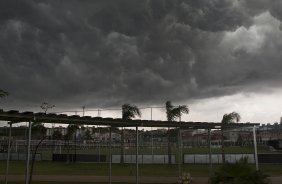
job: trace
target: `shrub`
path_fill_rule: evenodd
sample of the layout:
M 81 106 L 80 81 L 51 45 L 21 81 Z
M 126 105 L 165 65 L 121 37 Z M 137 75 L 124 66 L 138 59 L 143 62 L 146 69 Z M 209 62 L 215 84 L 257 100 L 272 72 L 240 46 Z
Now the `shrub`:
M 248 164 L 247 159 L 248 158 L 244 158 L 234 164 L 228 163 L 223 164 L 210 178 L 209 183 L 212 184 L 269 184 L 270 182 L 267 175 L 266 175 L 259 170 L 258 171 Z

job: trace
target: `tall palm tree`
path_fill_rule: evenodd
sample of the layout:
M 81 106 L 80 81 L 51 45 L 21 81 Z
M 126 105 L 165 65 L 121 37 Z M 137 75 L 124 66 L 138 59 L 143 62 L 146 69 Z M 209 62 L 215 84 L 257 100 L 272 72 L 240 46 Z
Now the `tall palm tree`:
M 39 122 L 36 122 L 32 123 L 32 130 L 34 137 L 34 139 L 40 140 L 37 144 L 32 155 L 31 165 L 30 172 L 29 180 L 29 184 L 32 183 L 33 170 L 35 162 L 37 152 L 40 145 L 46 137 L 47 128 L 42 124 L 44 123 Z
M 170 101 L 167 101 L 165 105 L 166 105 L 166 109 L 167 121 L 171 121 L 171 122 L 178 118 L 180 118 L 182 114 L 187 114 L 189 113 L 189 109 L 186 105 L 178 106 L 176 107 L 172 105 Z M 170 136 L 170 131 L 168 126 L 167 140 L 168 138 L 168 161 L 170 165 L 171 163 L 171 153 Z
M 1 98 L 5 97 L 9 95 L 9 93 L 5 91 L 0 89 L 0 98 Z
M 68 143 L 67 150 L 68 154 L 67 155 L 68 159 L 67 157 L 67 162 L 69 162 L 70 158 L 69 159 L 70 153 L 69 155 L 70 149 L 70 145 L 69 143 L 70 139 L 75 139 L 75 144 L 76 142 L 76 132 L 78 128 L 79 130 L 79 126 L 75 124 L 70 124 L 70 126 L 69 124 L 67 128 L 67 132 L 65 136 L 65 137 Z M 73 158 L 72 156 L 72 161 L 74 161 Z M 76 153 L 76 150 L 75 151 Z
M 138 107 L 134 105 L 127 104 L 123 104 L 122 107 L 122 120 L 127 120 L 137 117 L 135 116 L 141 117 L 141 113 Z M 120 162 L 123 163 L 124 163 L 124 130 L 122 127 L 121 134 L 121 158 Z
M 222 150 L 222 162 L 225 163 L 225 151 L 224 146 L 225 148 L 224 143 L 224 133 L 223 135 L 224 129 L 224 125 L 231 123 L 235 123 L 240 121 L 241 117 L 239 113 L 235 112 L 231 112 L 233 113 L 225 114 L 224 113 L 223 118 L 221 122 L 222 123 L 221 130 L 221 134 Z

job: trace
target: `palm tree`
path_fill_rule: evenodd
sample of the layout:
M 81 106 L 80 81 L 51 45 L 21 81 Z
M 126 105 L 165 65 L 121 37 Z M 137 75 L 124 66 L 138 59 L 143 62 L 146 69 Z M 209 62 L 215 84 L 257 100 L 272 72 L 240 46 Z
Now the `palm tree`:
M 122 107 L 122 120 L 127 120 L 137 117 L 135 116 L 141 117 L 141 113 L 138 107 L 134 105 L 127 104 L 123 104 Z M 120 162 L 123 163 L 124 163 L 124 129 L 122 129 L 121 134 L 121 158 Z
M 66 133 L 65 137 L 68 143 L 68 148 L 67 152 L 68 152 L 67 156 L 68 156 L 67 161 L 68 163 L 70 159 L 69 157 L 70 147 L 69 143 L 70 139 L 74 137 L 75 141 L 76 139 L 76 132 L 78 128 L 79 130 L 79 126 L 75 124 L 70 124 L 69 126 L 68 124 L 67 131 L 67 135 Z M 72 156 L 72 161 L 74 161 L 73 158 Z M 75 153 L 76 155 L 76 151 L 75 149 Z M 76 140 L 75 143 L 76 145 Z
M 47 130 L 42 123 L 38 122 L 34 122 L 33 124 L 32 122 L 32 131 L 35 139 L 40 140 L 37 144 L 34 151 L 32 155 L 31 166 L 30 171 L 29 184 L 32 182 L 33 170 L 36 157 L 37 152 L 40 145 L 46 137 L 46 134 Z
M 223 135 L 224 129 L 224 125 L 231 123 L 235 123 L 240 121 L 241 117 L 239 113 L 235 112 L 231 112 L 233 113 L 226 114 L 225 113 L 221 122 L 222 123 L 221 130 L 221 134 L 222 150 L 222 162 L 225 163 L 225 157 L 224 142 L 224 133 Z
M 170 101 L 167 101 L 165 105 L 166 105 L 166 109 L 167 121 L 173 122 L 176 118 L 180 118 L 183 113 L 186 114 L 190 113 L 189 112 L 189 108 L 185 105 L 174 107 L 171 103 Z M 171 163 L 171 154 L 170 137 L 170 131 L 168 126 L 167 140 L 168 138 L 168 161 L 170 165 Z
M 9 93 L 5 91 L 0 89 L 0 98 L 1 98 L 5 97 L 9 95 Z
M 52 135 L 52 140 L 61 140 L 63 136 L 61 132 L 59 130 L 55 130 L 53 134 Z

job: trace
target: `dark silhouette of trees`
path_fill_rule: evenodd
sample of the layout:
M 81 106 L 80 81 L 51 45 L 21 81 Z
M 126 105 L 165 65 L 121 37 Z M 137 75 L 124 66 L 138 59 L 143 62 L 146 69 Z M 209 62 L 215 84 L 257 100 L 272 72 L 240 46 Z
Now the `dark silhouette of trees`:
M 42 123 L 38 122 L 34 122 L 33 124 L 32 122 L 32 130 L 34 139 L 39 140 L 40 140 L 37 144 L 33 152 L 31 161 L 31 165 L 29 179 L 29 184 L 32 182 L 33 170 L 35 162 L 37 152 L 40 145 L 46 137 L 46 134 L 47 130 Z
M 40 107 L 44 112 L 45 113 L 47 113 L 48 110 L 55 107 L 55 105 L 50 105 L 49 103 L 45 102 L 43 102 Z
M 187 114 L 189 113 L 189 109 L 186 105 L 178 106 L 176 107 L 172 105 L 170 101 L 167 101 L 165 105 L 166 107 L 166 111 L 167 121 L 171 121 L 169 122 L 175 121 L 175 119 L 180 118 L 182 114 Z M 167 138 L 168 144 L 168 161 L 170 165 L 171 163 L 171 153 L 170 134 L 171 134 L 168 126 Z
M 236 112 L 231 112 L 233 113 L 226 114 L 225 113 L 221 122 L 222 123 L 221 130 L 221 134 L 222 150 L 222 162 L 225 163 L 225 152 L 224 137 L 224 125 L 226 124 L 239 122 L 241 118 L 240 114 Z
M 86 140 L 92 140 L 93 139 L 91 135 L 91 133 L 89 129 L 88 128 L 85 132 L 84 136 L 83 134 L 83 139 Z
M 127 104 L 123 104 L 122 107 L 122 120 L 127 120 L 137 117 L 135 116 L 141 117 L 141 113 L 138 107 L 134 105 Z M 120 162 L 123 163 L 124 163 L 124 130 L 122 127 L 121 134 L 121 158 Z
M 65 140 L 67 141 L 67 154 L 68 152 L 67 156 L 68 155 L 67 161 L 69 164 L 70 158 L 70 142 L 71 138 L 73 141 L 75 138 L 75 145 L 76 143 L 76 132 L 78 128 L 79 130 L 79 126 L 75 124 L 70 124 L 69 126 L 68 124 L 67 131 L 67 132 L 65 136 Z M 74 161 L 73 159 L 72 157 L 72 161 Z M 74 159 L 76 159 L 75 157 Z
M 52 139 L 55 140 L 62 140 L 63 136 L 61 132 L 59 130 L 55 130 L 52 135 Z

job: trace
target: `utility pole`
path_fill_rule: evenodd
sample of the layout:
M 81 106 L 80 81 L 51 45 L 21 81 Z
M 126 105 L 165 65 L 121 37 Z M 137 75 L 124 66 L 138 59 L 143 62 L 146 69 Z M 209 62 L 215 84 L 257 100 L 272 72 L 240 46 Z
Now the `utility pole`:
M 254 153 L 256 168 L 256 170 L 259 170 L 258 163 L 257 148 L 256 133 L 256 126 L 254 126 L 253 129 L 253 136 L 254 148 L 254 152 L 256 153 Z
M 82 106 L 82 114 L 83 112 L 82 116 L 84 117 L 85 107 L 86 106 Z
M 151 126 L 151 151 L 152 159 L 152 163 L 154 163 L 154 158 L 153 145 L 153 131 Z M 153 113 L 153 109 L 154 108 L 150 107 L 151 113 L 151 122 L 153 117 L 152 111 Z
M 98 117 L 101 117 L 101 111 L 102 110 L 98 109 Z
M 11 140 L 12 126 L 12 122 L 10 122 L 8 123 L 10 127 L 9 129 L 9 133 L 8 148 L 7 162 L 6 169 L 5 180 L 5 184 L 9 183 L 8 182 L 9 168 L 10 163 L 11 147 Z

